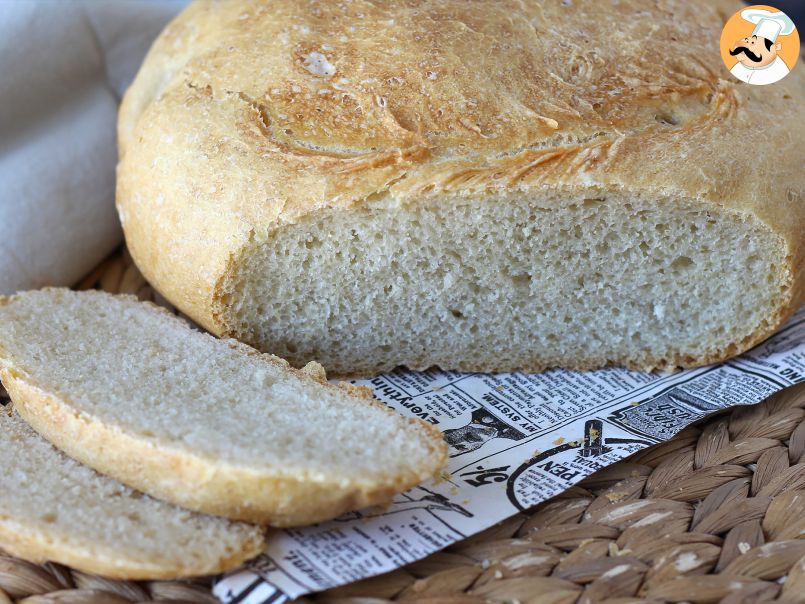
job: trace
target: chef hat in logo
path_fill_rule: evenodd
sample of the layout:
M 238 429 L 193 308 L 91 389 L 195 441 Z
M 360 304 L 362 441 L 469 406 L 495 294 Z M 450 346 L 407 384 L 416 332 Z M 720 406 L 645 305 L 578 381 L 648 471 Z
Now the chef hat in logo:
M 769 5 L 743 6 L 729 18 L 722 29 L 719 45 L 720 54 L 726 68 L 734 78 L 749 84 L 762 86 L 775 83 L 787 76 L 797 63 L 800 55 L 800 37 L 794 22 L 784 13 Z
M 794 30 L 794 23 L 788 16 L 781 12 L 772 12 L 764 9 L 752 8 L 741 11 L 741 17 L 747 21 L 756 24 L 752 34 L 769 40 L 774 43 L 779 35 L 790 35 Z

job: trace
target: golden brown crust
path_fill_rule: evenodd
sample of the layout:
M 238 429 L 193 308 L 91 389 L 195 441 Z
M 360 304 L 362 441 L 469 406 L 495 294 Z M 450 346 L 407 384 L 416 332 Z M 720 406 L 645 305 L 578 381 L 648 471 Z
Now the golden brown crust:
M 787 283 L 769 320 L 744 341 L 705 358 L 607 359 L 634 368 L 701 364 L 725 358 L 767 337 L 805 301 L 805 141 L 805 73 L 800 67 L 774 86 L 756 87 L 733 80 L 721 63 L 717 44 L 725 17 L 741 6 L 736 2 L 693 3 L 682 0 L 573 1 L 537 0 L 470 3 L 459 0 L 336 3 L 278 0 L 270 3 L 236 0 L 224 3 L 195 2 L 158 39 L 121 108 L 119 127 L 121 144 L 117 201 L 131 253 L 150 282 L 180 308 L 216 334 L 238 333 L 227 317 L 228 278 L 244 244 L 326 207 L 352 211 L 385 190 L 405 204 L 424 204 L 446 192 L 493 198 L 499 191 L 632 192 L 647 198 L 675 198 L 758 218 L 788 249 L 787 266 L 778 267 L 777 282 Z M 496 369 L 467 361 L 460 369 Z M 313 53 L 318 53 L 328 62 L 317 70 Z
M 68 544 L 53 539 L 53 536 L 0 517 L 0 541 L 4 551 L 14 556 L 36 563 L 56 562 L 84 572 L 100 575 L 111 579 L 128 580 L 147 580 L 172 579 L 217 574 L 235 569 L 246 561 L 260 554 L 264 550 L 265 544 L 263 540 L 257 539 L 244 544 L 243 548 L 235 550 L 228 556 L 224 556 L 205 567 L 197 565 L 182 565 L 168 566 L 163 562 L 126 559 L 122 557 L 114 558 L 99 555 L 99 551 L 91 547 L 79 548 L 72 542 Z

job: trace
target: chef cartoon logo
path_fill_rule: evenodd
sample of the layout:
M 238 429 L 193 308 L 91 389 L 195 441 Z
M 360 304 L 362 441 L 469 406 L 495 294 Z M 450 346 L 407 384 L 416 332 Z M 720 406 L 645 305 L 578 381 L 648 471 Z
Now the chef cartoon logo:
M 722 59 L 732 75 L 742 81 L 754 85 L 765 85 L 774 83 L 785 77 L 793 68 L 799 55 L 800 43 L 798 33 L 792 20 L 784 13 L 770 6 L 762 5 L 755 5 L 739 11 L 730 18 L 722 32 L 720 46 Z

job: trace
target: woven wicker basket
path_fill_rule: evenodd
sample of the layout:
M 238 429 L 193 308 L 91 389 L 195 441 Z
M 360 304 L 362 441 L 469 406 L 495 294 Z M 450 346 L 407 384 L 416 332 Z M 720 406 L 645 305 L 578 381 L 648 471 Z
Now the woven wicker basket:
M 347 604 L 379 604 L 395 601 L 441 604 L 496 602 L 536 604 L 680 602 L 736 604 L 746 602 L 805 602 L 805 473 L 805 384 L 791 388 L 757 406 L 736 409 L 685 430 L 670 442 L 648 449 L 591 477 L 557 497 L 424 560 L 388 574 L 312 596 L 307 601 Z M 215 603 L 207 581 L 134 583 L 106 580 L 52 564 L 39 566 L 8 556 L 0 556 L 0 604 L 15 602 L 27 604 L 126 604 L 136 602 Z M 145 281 L 124 250 L 106 261 L 77 286 L 131 294 L 169 306 Z

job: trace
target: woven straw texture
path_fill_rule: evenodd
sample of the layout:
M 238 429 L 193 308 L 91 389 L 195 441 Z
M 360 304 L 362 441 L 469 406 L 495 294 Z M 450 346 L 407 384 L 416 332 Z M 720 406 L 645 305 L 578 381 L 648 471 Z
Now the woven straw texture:
M 434 604 L 484 603 L 558 604 L 694 602 L 701 603 L 805 602 L 805 384 L 789 389 L 759 405 L 735 409 L 687 429 L 670 442 L 648 449 L 591 477 L 552 500 L 406 568 L 297 601 L 348 604 L 381 604 L 400 601 Z M 136 602 L 213 603 L 208 581 L 135 583 L 104 580 L 52 564 L 38 566 L 7 556 L 0 556 L 0 604 L 14 602 L 28 604 L 124 604 Z M 169 306 L 146 282 L 123 250 L 100 265 L 77 287 L 128 293 Z

